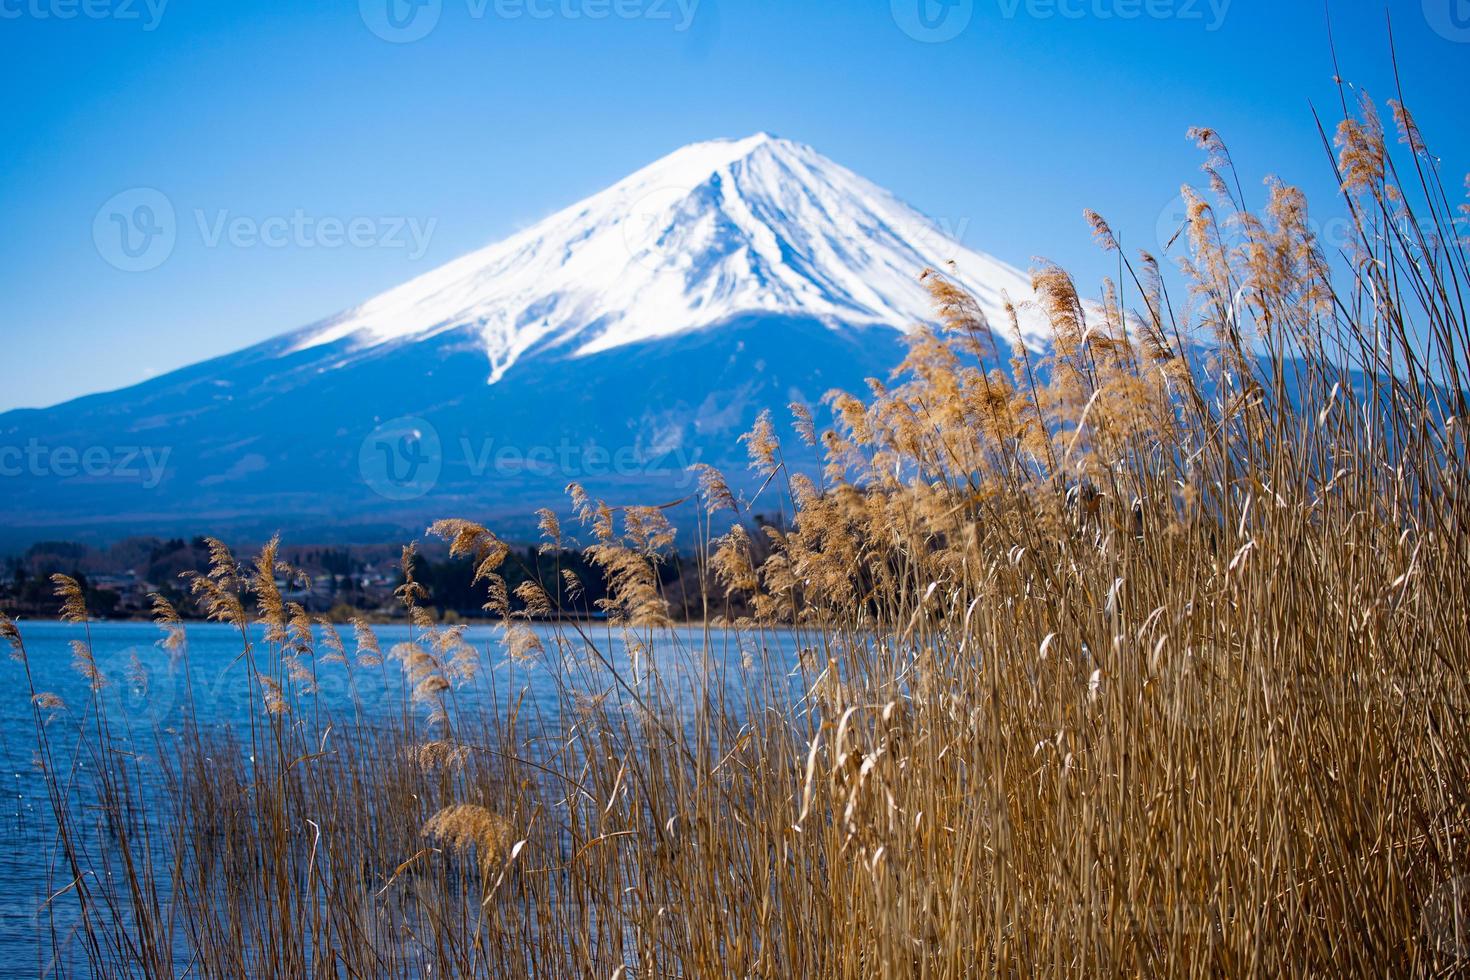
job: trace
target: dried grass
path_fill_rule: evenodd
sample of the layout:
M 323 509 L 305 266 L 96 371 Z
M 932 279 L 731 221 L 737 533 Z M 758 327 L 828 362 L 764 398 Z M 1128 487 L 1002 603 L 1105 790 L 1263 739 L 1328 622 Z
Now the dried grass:
M 171 794 L 142 796 L 133 756 L 115 740 L 100 698 L 87 711 L 88 778 L 58 763 L 41 710 L 61 707 L 31 688 L 67 889 L 55 899 L 77 909 L 76 955 L 96 974 L 303 976 L 1291 976 L 1457 975 L 1469 967 L 1462 885 L 1470 871 L 1470 567 L 1465 249 L 1439 185 L 1401 182 L 1373 114 L 1339 128 L 1341 181 L 1358 223 L 1351 269 L 1334 283 L 1298 193 L 1274 185 L 1261 215 L 1243 212 L 1224 140 L 1198 130 L 1213 199 L 1192 198 L 1183 266 L 1188 304 L 1175 304 L 1154 256 L 1130 260 L 1102 217 L 1088 222 L 1126 274 L 1091 305 L 1059 268 L 1043 266 L 1035 283 L 1059 344 L 1044 362 L 1016 349 L 1008 367 L 972 301 L 939 273 L 926 273 L 942 327 L 916 336 L 903 370 L 862 397 L 834 392 L 827 430 L 803 407 L 794 426 L 829 454 L 821 477 L 789 471 L 774 423 L 765 416 L 747 441 L 756 469 L 791 519 L 758 532 L 722 475 L 701 472 L 709 541 L 699 557 L 709 618 L 736 625 L 686 647 L 670 633 L 659 571 L 671 547 L 662 511 L 612 508 L 573 485 L 571 500 L 611 585 L 604 636 L 569 622 L 538 631 L 520 617 L 548 615 L 567 594 L 554 579 L 509 595 L 497 570 L 515 557 L 491 531 L 463 520 L 434 525 L 456 554 L 473 558 L 505 623 L 509 677 L 534 662 L 559 703 L 547 716 L 466 654 L 464 636 L 432 622 L 407 549 L 400 592 L 415 633 L 386 666 L 372 629 L 357 622 L 355 664 L 329 632 L 309 680 L 285 656 L 307 665 L 312 638 L 274 594 L 271 548 L 245 578 L 223 544 L 193 589 L 204 613 L 240 628 L 248 687 L 260 704 L 246 745 L 193 724 L 156 746 Z M 350 704 L 324 708 L 304 698 L 323 669 L 346 674 Z M 356 693 L 367 670 L 398 685 L 402 704 L 369 712 Z M 250 593 L 270 633 L 257 658 L 242 601 Z M 1439 247 L 1399 231 L 1411 199 Z M 59 582 L 69 622 L 86 623 L 76 583 Z M 550 551 L 573 547 L 553 514 L 540 519 Z M 1420 159 L 1424 137 L 1400 109 L 1405 146 Z M 634 671 L 613 670 L 616 643 L 633 652 Z M 24 657 L 22 634 L 0 618 L 0 634 Z M 178 615 L 159 606 L 165 636 L 177 636 Z

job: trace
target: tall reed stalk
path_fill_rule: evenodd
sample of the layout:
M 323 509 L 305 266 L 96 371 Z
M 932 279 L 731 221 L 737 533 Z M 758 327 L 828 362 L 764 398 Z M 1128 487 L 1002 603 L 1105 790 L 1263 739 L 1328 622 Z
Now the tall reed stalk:
M 1250 211 L 1220 136 L 1200 129 L 1211 193 L 1192 193 L 1179 247 L 1185 293 L 1172 295 L 1158 256 L 1129 256 L 1102 217 L 1089 219 L 1120 273 L 1089 303 L 1060 268 L 1041 267 L 1033 285 L 1056 336 L 1047 358 L 1007 345 L 968 295 L 937 271 L 925 273 L 940 325 L 915 334 L 902 369 L 864 395 L 832 393 L 828 430 L 796 405 L 793 434 L 824 454 L 820 475 L 789 465 L 775 423 L 766 416 L 747 438 L 765 512 L 782 511 L 780 526 L 760 528 L 721 474 L 706 469 L 699 567 L 707 624 L 672 633 L 658 572 L 675 539 L 662 510 L 610 507 L 572 488 L 577 528 L 542 513 L 547 551 L 582 547 L 608 578 L 607 625 L 533 627 L 579 591 L 571 578 L 508 589 L 499 574 L 514 553 L 484 526 L 453 520 L 430 529 L 475 564 L 505 631 L 490 660 L 428 613 L 407 552 L 401 590 L 414 635 L 386 651 L 365 623 L 350 641 L 281 600 L 276 545 L 243 568 L 221 543 L 193 591 L 211 617 L 238 627 L 253 719 L 248 731 L 219 731 L 184 701 L 177 730 L 125 734 L 101 698 L 69 708 L 82 765 L 58 753 L 54 697 L 33 688 L 40 754 L 58 834 L 56 897 L 77 927 L 48 936 L 73 970 L 102 975 L 608 977 L 1316 976 L 1453 975 L 1470 968 L 1470 639 L 1465 206 L 1452 204 L 1411 116 L 1395 103 L 1396 150 L 1367 101 L 1336 130 L 1336 167 L 1356 234 L 1341 255 L 1323 253 L 1300 192 L 1272 182 L 1263 211 Z M 187 655 L 180 617 L 158 600 L 170 650 Z M 86 623 L 74 583 L 60 582 L 71 622 Z M 94 671 L 87 639 L 78 638 L 79 666 Z M 527 697 L 528 670 L 552 698 Z M 19 631 L 0 626 L 25 660 Z

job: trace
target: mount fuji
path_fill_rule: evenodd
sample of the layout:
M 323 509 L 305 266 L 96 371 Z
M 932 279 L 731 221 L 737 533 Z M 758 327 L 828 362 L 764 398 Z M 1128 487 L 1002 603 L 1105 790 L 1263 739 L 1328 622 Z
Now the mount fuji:
M 830 388 L 862 389 L 866 377 L 886 376 L 902 356 L 901 334 L 932 316 L 919 273 L 936 267 L 970 290 L 996 327 L 1006 325 L 1005 295 L 1023 309 L 1032 297 L 1028 275 L 956 241 L 941 225 L 807 146 L 764 135 L 689 145 L 569 209 L 322 322 L 123 390 L 85 397 L 56 407 L 0 414 L 0 444 L 32 462 L 6 474 L 6 546 L 50 536 L 106 539 L 133 533 L 262 533 L 277 528 L 319 540 L 373 539 L 421 531 L 424 519 L 455 514 L 513 523 L 558 500 L 571 480 L 619 503 L 661 503 L 691 492 L 689 466 L 702 461 L 738 471 L 744 464 L 736 440 L 762 410 L 818 400 Z M 1041 315 L 1022 312 L 1020 341 L 1040 351 L 1048 342 Z

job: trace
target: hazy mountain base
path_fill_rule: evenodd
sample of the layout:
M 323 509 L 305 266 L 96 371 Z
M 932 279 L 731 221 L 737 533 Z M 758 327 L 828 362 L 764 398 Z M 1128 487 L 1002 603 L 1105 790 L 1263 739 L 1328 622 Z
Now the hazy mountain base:
M 433 514 L 472 513 L 514 521 L 524 510 L 513 505 L 559 499 L 565 481 L 576 480 L 616 501 L 665 500 L 685 489 L 689 462 L 733 463 L 733 439 L 759 408 L 778 409 L 836 386 L 861 390 L 863 377 L 892 367 L 893 329 L 931 321 L 919 270 L 941 267 L 972 294 L 988 318 L 1040 351 L 1049 330 L 1024 272 L 966 246 L 947 228 L 809 147 L 760 133 L 752 138 L 694 143 L 512 236 L 441 266 L 331 318 L 231 356 L 176 372 L 155 382 L 50 410 L 0 417 L 0 471 L 12 492 L 10 540 L 137 532 L 192 535 L 205 519 L 214 533 L 264 540 L 283 514 L 312 541 L 358 541 L 410 536 Z M 1006 315 L 1006 296 L 1024 305 L 1018 319 Z
M 14 552 L 45 538 L 105 543 L 130 535 L 189 536 L 206 527 L 218 537 L 262 541 L 277 529 L 299 540 L 353 544 L 409 539 L 443 513 L 476 513 L 495 519 L 508 536 L 534 538 L 533 508 L 561 500 L 573 480 L 615 502 L 683 500 L 694 494 L 693 464 L 704 462 L 743 473 L 738 438 L 763 410 L 781 411 L 791 402 L 816 403 L 831 387 L 862 392 L 867 377 L 886 378 L 904 356 L 900 333 L 886 328 L 835 330 L 814 321 L 777 317 L 752 317 L 704 330 L 579 358 L 552 348 L 527 359 L 498 384 L 487 384 L 488 364 L 467 328 L 356 359 L 342 340 L 340 368 L 319 374 L 320 352 L 280 356 L 290 341 L 277 341 L 136 386 L 55 407 L 0 415 L 0 445 L 85 451 L 147 446 L 167 455 L 167 470 L 154 487 L 146 474 L 94 478 L 25 473 L 6 479 L 7 509 L 0 550 Z M 428 421 L 434 436 L 406 449 L 397 441 L 418 424 L 393 425 L 402 418 Z M 792 466 L 811 469 L 817 454 L 798 450 Z M 758 482 L 735 479 L 752 492 Z

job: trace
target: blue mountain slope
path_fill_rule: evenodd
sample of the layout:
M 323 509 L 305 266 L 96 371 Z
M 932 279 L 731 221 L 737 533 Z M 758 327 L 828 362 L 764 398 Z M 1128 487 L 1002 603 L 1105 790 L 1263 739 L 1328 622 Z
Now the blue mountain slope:
M 262 533 L 278 528 L 317 538 L 375 538 L 421 532 L 424 520 L 451 514 L 526 520 L 536 507 L 560 500 L 569 480 L 624 502 L 676 499 L 691 491 L 687 466 L 700 460 L 739 470 L 744 464 L 736 439 L 765 407 L 784 418 L 790 401 L 814 401 L 833 386 L 860 390 L 866 377 L 885 374 L 899 361 L 902 331 L 930 317 L 921 271 L 939 267 L 973 292 L 994 323 L 1007 323 L 1002 304 L 1031 298 L 1027 275 L 954 240 L 939 225 L 808 147 L 762 135 L 687 146 L 608 189 L 510 238 L 448 264 L 324 322 L 136 386 L 46 409 L 0 414 L 0 482 L 5 496 L 0 548 L 51 536 L 105 539 L 129 533 Z M 1021 340 L 1044 347 L 1045 326 L 1028 313 L 1021 322 Z

